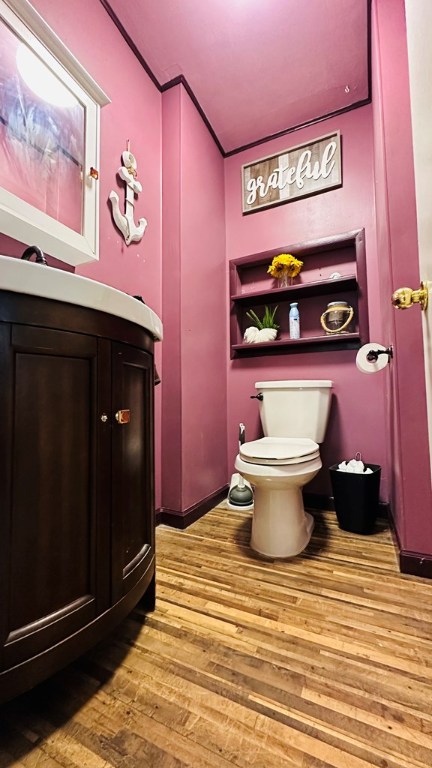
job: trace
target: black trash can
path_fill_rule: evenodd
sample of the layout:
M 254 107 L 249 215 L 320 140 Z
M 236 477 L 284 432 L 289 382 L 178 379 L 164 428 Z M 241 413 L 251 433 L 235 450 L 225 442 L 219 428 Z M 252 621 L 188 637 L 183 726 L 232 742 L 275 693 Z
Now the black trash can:
M 374 464 L 365 464 L 365 468 L 370 468 L 373 472 L 359 474 L 355 473 L 339 471 L 336 464 L 330 467 L 330 474 L 335 506 L 339 527 L 346 531 L 359 534 L 369 534 L 373 533 L 375 522 L 378 515 L 381 466 Z

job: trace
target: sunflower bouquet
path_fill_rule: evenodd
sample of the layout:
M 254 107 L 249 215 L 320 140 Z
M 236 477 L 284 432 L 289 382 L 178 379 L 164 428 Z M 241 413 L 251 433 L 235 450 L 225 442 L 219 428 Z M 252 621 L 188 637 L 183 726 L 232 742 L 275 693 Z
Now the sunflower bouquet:
M 274 257 L 271 264 L 268 268 L 267 272 L 273 277 L 278 279 L 286 285 L 289 284 L 289 280 L 297 276 L 300 272 L 303 265 L 303 262 L 296 258 L 291 254 L 286 254 L 282 253 Z

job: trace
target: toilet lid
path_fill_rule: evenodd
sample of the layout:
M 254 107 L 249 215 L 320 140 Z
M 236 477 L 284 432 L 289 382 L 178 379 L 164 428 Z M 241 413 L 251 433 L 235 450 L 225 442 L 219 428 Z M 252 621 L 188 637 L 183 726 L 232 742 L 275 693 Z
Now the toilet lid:
M 279 438 L 265 437 L 258 440 L 245 443 L 240 446 L 240 456 L 244 461 L 252 463 L 277 465 L 278 464 L 297 464 L 317 458 L 319 455 L 319 445 L 310 439 L 306 438 Z

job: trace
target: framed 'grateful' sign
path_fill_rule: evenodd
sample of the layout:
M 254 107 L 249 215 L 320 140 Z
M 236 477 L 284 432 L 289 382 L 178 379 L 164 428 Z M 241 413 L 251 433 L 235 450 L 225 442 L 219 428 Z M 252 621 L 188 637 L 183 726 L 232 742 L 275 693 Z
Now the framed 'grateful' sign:
M 275 155 L 269 156 L 242 166 L 243 194 L 243 213 L 248 213 L 272 206 L 293 201 L 303 197 L 322 192 L 341 186 L 342 181 L 341 139 L 339 130 L 306 144 L 298 145 Z

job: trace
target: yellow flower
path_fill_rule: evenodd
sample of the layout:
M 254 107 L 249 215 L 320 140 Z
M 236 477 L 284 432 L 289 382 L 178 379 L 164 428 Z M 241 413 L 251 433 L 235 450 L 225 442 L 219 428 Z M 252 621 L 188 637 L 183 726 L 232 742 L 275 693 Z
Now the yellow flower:
M 279 254 L 273 258 L 272 263 L 268 268 L 267 272 L 276 278 L 280 278 L 285 274 L 291 277 L 296 277 L 300 272 L 303 265 L 303 262 L 297 259 L 291 254 Z

